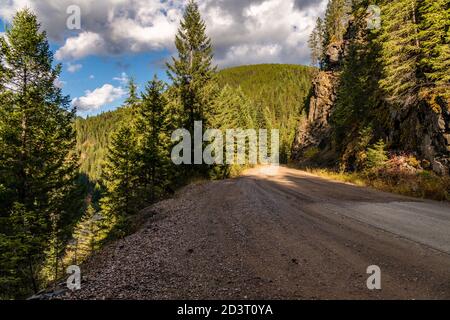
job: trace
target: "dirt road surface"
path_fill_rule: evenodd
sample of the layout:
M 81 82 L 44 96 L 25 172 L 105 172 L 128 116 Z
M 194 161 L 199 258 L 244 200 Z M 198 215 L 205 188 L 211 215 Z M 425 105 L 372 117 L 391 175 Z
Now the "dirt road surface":
M 421 299 L 450 298 L 450 204 L 412 199 L 345 184 L 325 180 L 294 169 L 264 167 L 250 170 L 240 178 L 190 186 L 184 189 L 173 199 L 162 202 L 146 211 L 151 218 L 139 232 L 107 247 L 82 266 L 83 281 L 81 290 L 70 297 L 76 299 Z M 369 291 L 366 284 L 368 276 L 367 267 L 375 264 L 381 268 L 382 290 Z

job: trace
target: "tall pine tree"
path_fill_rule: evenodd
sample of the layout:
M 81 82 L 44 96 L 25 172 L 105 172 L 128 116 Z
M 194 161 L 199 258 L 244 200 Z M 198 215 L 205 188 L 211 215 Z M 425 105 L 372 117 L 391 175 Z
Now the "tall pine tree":
M 138 153 L 139 159 L 139 174 L 143 196 L 142 197 L 143 202 L 149 204 L 153 202 L 163 195 L 165 188 L 170 181 L 171 170 L 170 155 L 170 139 L 166 114 L 167 101 L 164 92 L 165 88 L 165 84 L 156 77 L 146 85 L 146 90 L 142 96 L 142 102 L 137 111 L 137 115 L 136 126 L 139 133 Z
M 0 292 L 5 294 L 20 295 L 27 294 L 29 290 L 37 291 L 41 285 L 38 273 L 45 258 L 45 252 L 60 252 L 62 223 L 66 221 L 68 216 L 75 215 L 70 206 L 70 194 L 73 190 L 75 177 L 77 172 L 77 156 L 73 151 L 75 147 L 75 136 L 73 126 L 76 111 L 70 108 L 68 97 L 62 95 L 60 88 L 55 85 L 61 70 L 61 65 L 52 66 L 53 56 L 46 38 L 46 33 L 40 31 L 40 26 L 35 15 L 26 9 L 16 13 L 10 28 L 6 30 L 6 36 L 0 38 L 0 184 L 3 195 L 0 206 L 0 248 L 0 273 L 6 281 L 1 284 Z
M 134 78 L 130 78 L 127 86 L 128 90 L 128 96 L 126 100 L 125 101 L 125 106 L 131 109 L 132 109 L 132 113 L 136 112 L 137 108 L 138 108 L 141 101 L 139 97 L 138 88 Z
M 189 130 L 193 140 L 194 125 L 195 121 L 203 121 L 203 128 L 209 127 L 211 116 L 215 112 L 212 108 L 216 92 L 215 78 L 216 72 L 216 68 L 212 66 L 213 52 L 211 41 L 206 34 L 206 27 L 204 22 L 201 17 L 197 3 L 193 0 L 190 0 L 185 8 L 185 12 L 175 39 L 175 43 L 178 53 L 178 57 L 172 57 L 172 64 L 167 64 L 169 78 L 173 81 L 172 91 L 172 98 L 176 101 L 176 105 L 179 108 L 178 113 L 179 126 Z M 193 162 L 194 156 L 194 149 L 193 147 L 191 156 Z
M 419 11 L 420 13 L 420 30 L 419 34 L 421 47 L 421 69 L 424 74 L 425 84 L 423 92 L 433 107 L 440 108 L 445 104 L 450 107 L 450 0 L 425 0 L 420 3 Z
M 77 265 L 81 263 L 101 246 L 101 242 L 107 235 L 103 227 L 104 221 L 104 217 L 98 213 L 92 204 L 91 199 L 87 199 L 87 206 L 84 214 L 81 220 L 77 224 L 74 230 L 72 242 L 67 246 L 64 259 L 65 265 Z
M 125 227 L 123 224 L 128 216 L 136 213 L 138 209 L 138 185 L 139 185 L 137 172 L 136 137 L 134 129 L 127 125 L 123 125 L 120 129 L 113 134 L 112 140 L 108 150 L 107 160 L 104 166 L 103 175 L 107 190 L 105 196 L 101 201 L 102 213 L 114 228 L 116 225 L 119 229 Z M 124 230 L 119 230 L 122 236 Z
M 328 47 L 331 43 L 336 42 L 342 41 L 347 25 L 352 6 L 352 0 L 330 0 L 328 3 L 323 24 L 323 50 L 326 51 Z
M 418 96 L 418 85 L 417 70 L 420 47 L 417 20 L 417 0 L 400 0 L 396 1 L 387 1 L 382 7 L 382 27 L 380 36 L 378 40 L 381 46 L 381 55 L 379 60 L 383 69 L 383 75 L 380 81 L 380 87 L 385 91 L 389 101 L 402 107 L 411 105 L 417 102 Z
M 311 51 L 311 65 L 314 66 L 319 66 L 321 63 L 323 56 L 323 41 L 324 43 L 323 34 L 323 23 L 322 19 L 318 16 L 316 23 L 316 25 L 311 34 L 308 43 L 309 47 Z

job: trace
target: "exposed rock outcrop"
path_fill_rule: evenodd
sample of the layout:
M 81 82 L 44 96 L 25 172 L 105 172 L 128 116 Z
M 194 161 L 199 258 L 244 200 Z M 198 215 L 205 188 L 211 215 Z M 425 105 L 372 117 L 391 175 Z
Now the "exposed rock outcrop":
M 330 72 L 320 71 L 313 81 L 312 95 L 309 102 L 308 112 L 307 117 L 302 119 L 299 124 L 293 147 L 293 160 L 297 161 L 308 160 L 304 157 L 313 150 L 320 147 L 325 148 L 330 138 L 331 129 L 329 123 L 329 119 L 336 97 L 336 92 L 338 77 L 334 72 Z
M 419 129 L 417 138 L 419 139 L 419 151 L 422 156 L 431 163 L 432 170 L 441 175 L 448 175 L 450 172 L 450 111 L 446 109 L 440 112 L 436 112 L 426 107 L 422 114 L 414 115 L 417 120 Z
M 343 60 L 344 56 L 344 41 L 340 41 L 338 42 L 334 42 L 330 44 L 326 52 L 325 61 L 328 70 L 335 70 L 339 69 Z
M 405 110 L 397 110 L 392 107 L 390 113 L 392 126 L 386 129 L 386 134 L 389 139 L 399 150 L 406 151 L 413 151 L 425 162 L 429 163 L 428 168 L 440 175 L 448 175 L 450 171 L 450 112 L 447 105 L 437 109 L 432 108 L 426 101 L 421 101 Z

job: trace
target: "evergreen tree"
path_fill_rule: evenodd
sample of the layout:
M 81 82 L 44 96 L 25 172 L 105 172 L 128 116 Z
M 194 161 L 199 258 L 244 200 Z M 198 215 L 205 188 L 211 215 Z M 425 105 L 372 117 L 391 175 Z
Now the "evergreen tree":
M 348 23 L 349 16 L 351 12 L 352 4 L 352 0 L 330 0 L 328 3 L 323 24 L 323 45 L 322 47 L 325 53 L 329 45 L 334 42 L 342 41 L 344 33 Z
M 70 216 L 77 215 L 69 204 L 73 203 L 69 196 L 73 190 L 77 169 L 77 155 L 73 152 L 75 145 L 75 136 L 73 128 L 75 110 L 70 109 L 69 100 L 55 84 L 61 70 L 61 65 L 52 66 L 53 56 L 49 48 L 45 32 L 41 32 L 36 16 L 26 8 L 16 14 L 10 28 L 6 30 L 6 36 L 0 38 L 0 184 L 3 188 L 0 207 L 0 231 L 2 243 L 0 247 L 13 253 L 12 261 L 4 261 L 8 253 L 1 252 L 0 274 L 9 281 L 3 283 L 0 291 L 6 294 L 19 295 L 27 294 L 28 290 L 37 291 L 41 285 L 38 275 L 45 256 L 44 252 L 50 252 L 50 245 L 60 246 L 62 224 Z M 54 251 L 60 251 L 55 246 Z
M 212 66 L 213 52 L 211 41 L 206 34 L 206 27 L 204 22 L 201 17 L 197 3 L 193 0 L 190 0 L 187 5 L 175 40 L 175 45 L 178 52 L 178 57 L 172 57 L 172 64 L 167 64 L 169 78 L 173 81 L 172 98 L 175 99 L 179 107 L 179 127 L 183 127 L 191 132 L 192 139 L 193 139 L 194 125 L 195 121 L 202 121 L 204 130 L 208 127 L 211 116 L 215 111 L 211 109 L 215 98 L 215 78 L 216 68 Z M 194 148 L 192 148 L 192 159 L 194 159 Z
M 319 66 L 321 63 L 323 56 L 323 41 L 324 43 L 323 34 L 323 23 L 322 19 L 318 16 L 316 23 L 316 25 L 312 32 L 308 41 L 308 44 L 311 51 L 311 65 L 314 66 Z
M 125 105 L 132 108 L 136 108 L 140 101 L 138 93 L 138 88 L 134 78 L 131 78 L 128 83 L 128 96 L 126 100 L 125 101 Z
M 367 149 L 367 153 L 366 166 L 369 169 L 377 169 L 382 167 L 388 160 L 388 156 L 386 150 L 386 146 L 383 140 L 380 140 L 372 146 Z
M 129 110 L 117 125 L 116 130 L 111 136 L 109 144 L 107 146 L 106 158 L 102 168 L 102 180 L 106 188 L 105 194 L 101 201 L 101 212 L 104 217 L 103 226 L 104 232 L 108 232 L 112 230 L 116 231 L 116 236 L 123 236 L 127 233 L 126 228 L 126 222 L 128 217 L 136 213 L 139 209 L 139 188 L 140 184 L 139 177 L 138 135 L 135 124 L 135 118 L 142 103 L 137 94 L 137 87 L 132 78 L 128 85 L 128 95 L 124 110 Z
M 381 46 L 381 55 L 379 60 L 383 68 L 383 76 L 380 82 L 381 88 L 385 90 L 387 96 L 390 102 L 402 106 L 407 106 L 417 102 L 418 85 L 417 70 L 419 53 L 420 48 L 417 21 L 417 0 L 399 0 L 397 1 L 387 1 L 382 7 L 382 26 L 381 33 L 378 40 Z
M 116 220 L 120 221 L 128 216 L 137 212 L 137 191 L 138 181 L 136 161 L 136 136 L 134 130 L 128 125 L 123 125 L 117 132 L 113 134 L 111 144 L 108 149 L 108 153 L 104 169 L 103 176 L 107 190 L 106 195 L 102 200 L 102 210 L 107 217 L 111 219 L 111 221 Z
M 444 100 L 449 107 L 450 105 L 450 11 L 450 0 L 425 0 L 420 3 L 419 13 L 420 11 L 420 30 L 419 34 L 421 47 L 421 58 L 420 62 L 422 71 L 424 75 L 426 83 L 422 92 L 427 96 L 432 106 L 438 108 L 442 107 Z M 443 100 L 440 104 L 441 99 Z
M 137 93 L 137 88 L 132 80 L 129 84 L 129 95 L 126 102 L 133 114 L 132 118 L 127 116 L 112 137 L 109 145 L 103 172 L 103 179 L 107 189 L 106 195 L 101 201 L 102 211 L 106 217 L 106 229 L 115 224 L 119 227 L 123 227 L 124 219 L 158 199 L 162 196 L 171 179 L 170 148 L 166 108 L 168 103 L 164 92 L 165 84 L 156 77 L 146 85 L 146 90 L 139 99 Z
M 342 71 L 339 77 L 339 85 L 337 89 L 337 96 L 330 119 L 333 129 L 333 138 L 335 146 L 343 153 L 341 160 L 352 167 L 353 163 L 348 163 L 349 159 L 357 160 L 357 154 L 362 151 L 357 142 L 361 139 L 365 140 L 366 134 L 361 135 L 362 131 L 371 136 L 365 128 L 374 126 L 378 129 L 382 125 L 389 125 L 384 118 L 386 112 L 380 109 L 380 102 L 382 98 L 379 87 L 380 69 L 377 59 L 379 58 L 380 44 L 375 41 L 377 33 L 367 29 L 367 6 L 363 3 L 356 8 L 352 25 L 348 32 L 355 35 L 346 43 L 346 57 L 342 65 Z
M 71 245 L 67 248 L 65 260 L 66 260 L 66 264 L 73 264 L 78 265 L 99 248 L 101 241 L 104 239 L 105 235 L 102 229 L 102 226 L 104 218 L 96 210 L 89 199 L 89 202 L 82 218 L 75 228 L 73 238 Z
M 142 102 L 137 112 L 137 120 L 136 126 L 139 133 L 139 148 L 138 152 L 140 181 L 143 194 L 142 199 L 148 204 L 152 203 L 162 195 L 166 186 L 170 181 L 170 137 L 167 130 L 166 113 L 167 102 L 164 94 L 165 84 L 156 77 L 147 84 L 145 93 L 142 96 Z

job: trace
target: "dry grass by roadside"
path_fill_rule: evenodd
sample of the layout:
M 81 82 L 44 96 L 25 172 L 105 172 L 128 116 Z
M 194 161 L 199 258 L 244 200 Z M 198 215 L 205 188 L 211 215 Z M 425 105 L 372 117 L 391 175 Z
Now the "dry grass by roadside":
M 405 173 L 387 170 L 381 170 L 351 173 L 334 171 L 330 169 L 301 168 L 312 174 L 325 178 L 337 181 L 354 184 L 360 186 L 372 187 L 378 190 L 419 198 L 443 201 L 450 201 L 450 177 L 440 177 L 432 172 L 423 170 L 413 173 Z

